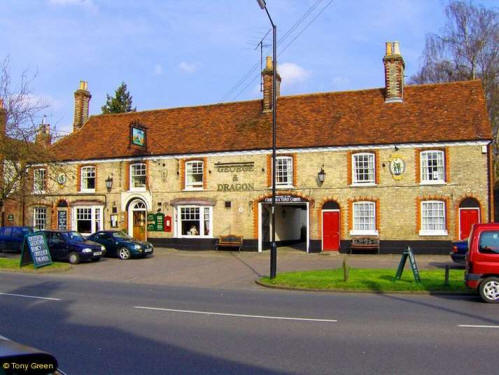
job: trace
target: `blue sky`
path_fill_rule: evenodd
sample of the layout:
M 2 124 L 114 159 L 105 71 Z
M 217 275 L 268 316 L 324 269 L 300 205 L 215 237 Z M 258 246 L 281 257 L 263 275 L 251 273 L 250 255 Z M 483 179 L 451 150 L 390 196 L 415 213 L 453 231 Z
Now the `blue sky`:
M 255 99 L 261 97 L 259 90 L 260 51 L 255 46 L 270 28 L 267 16 L 254 0 L 3 0 L 0 16 L 0 60 L 9 55 L 13 81 L 25 70 L 37 75 L 31 85 L 32 93 L 50 106 L 44 112 L 49 123 L 62 135 L 72 130 L 74 94 L 81 80 L 87 80 L 91 95 L 90 114 L 99 114 L 107 93 L 111 95 L 122 81 L 126 82 L 137 110 L 166 108 Z M 278 69 L 282 77 L 281 95 L 351 90 L 384 86 L 382 59 L 385 41 L 399 41 L 409 77 L 418 69 L 426 33 L 439 31 L 444 26 L 444 0 L 267 0 L 267 5 L 278 31 Z M 282 36 L 313 6 L 311 15 L 283 41 Z M 246 76 L 253 77 L 236 86 Z M 271 44 L 270 33 L 264 44 Z M 272 54 L 269 46 L 264 54 Z

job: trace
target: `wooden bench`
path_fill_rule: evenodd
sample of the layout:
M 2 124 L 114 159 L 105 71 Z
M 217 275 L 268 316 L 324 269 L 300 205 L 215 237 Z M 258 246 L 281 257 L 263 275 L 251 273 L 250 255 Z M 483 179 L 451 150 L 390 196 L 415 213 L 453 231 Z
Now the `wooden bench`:
M 350 247 L 350 253 L 352 253 L 352 251 L 376 251 L 379 255 L 380 247 L 380 243 L 379 238 L 375 237 L 357 237 L 352 239 Z
M 241 236 L 229 234 L 230 235 L 224 235 L 219 237 L 219 240 L 217 246 L 217 250 L 221 247 L 237 247 L 239 252 L 243 243 L 243 236 Z

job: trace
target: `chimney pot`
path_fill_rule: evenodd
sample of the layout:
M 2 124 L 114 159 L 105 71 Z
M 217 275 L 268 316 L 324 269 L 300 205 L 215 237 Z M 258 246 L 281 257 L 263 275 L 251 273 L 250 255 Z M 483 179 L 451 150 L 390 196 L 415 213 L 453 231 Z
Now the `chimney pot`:
M 390 42 L 386 42 L 386 56 L 391 56 L 392 54 L 392 43 Z
M 400 42 L 397 41 L 393 42 L 393 54 L 396 55 L 400 55 L 400 52 L 399 43 Z

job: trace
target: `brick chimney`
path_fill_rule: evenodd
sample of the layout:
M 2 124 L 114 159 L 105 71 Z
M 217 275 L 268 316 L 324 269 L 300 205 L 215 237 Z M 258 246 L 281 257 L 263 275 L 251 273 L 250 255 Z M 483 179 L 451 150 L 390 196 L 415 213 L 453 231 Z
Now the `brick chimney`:
M 87 120 L 89 116 L 89 102 L 91 98 L 91 94 L 88 90 L 88 86 L 86 81 L 80 81 L 80 85 L 79 89 L 75 91 L 74 95 L 75 99 L 73 132 L 79 130 L 84 124 Z
M 262 71 L 263 85 L 263 112 L 267 112 L 272 111 L 272 105 L 273 73 L 273 64 L 272 57 L 268 56 L 266 58 L 266 68 Z M 279 97 L 280 93 L 280 88 L 281 78 L 277 71 L 276 78 L 276 97 Z
M 52 137 L 50 133 L 50 124 L 46 124 L 45 121 L 45 115 L 42 121 L 42 122 L 39 126 L 35 139 L 35 143 L 38 144 L 42 145 L 46 147 L 50 146 L 52 139 Z
M 385 74 L 385 103 L 399 102 L 403 102 L 404 76 L 405 63 L 400 53 L 399 42 L 395 41 L 396 42 L 386 42 L 386 52 L 383 59 Z
M 2 100 L 0 97 L 0 136 L 5 136 L 6 134 L 6 128 L 7 116 L 7 112 L 4 106 L 3 98 Z

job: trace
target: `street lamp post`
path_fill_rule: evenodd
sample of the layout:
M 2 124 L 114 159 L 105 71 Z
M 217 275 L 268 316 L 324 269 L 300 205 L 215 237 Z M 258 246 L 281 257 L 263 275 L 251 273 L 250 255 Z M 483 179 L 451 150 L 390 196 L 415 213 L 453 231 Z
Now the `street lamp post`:
M 276 175 L 276 114 L 277 106 L 276 85 L 277 66 L 276 57 L 276 27 L 267 9 L 265 0 L 257 0 L 260 8 L 265 10 L 272 26 L 273 36 L 273 65 L 272 88 L 272 207 L 271 205 L 272 213 L 272 227 L 271 246 L 270 269 L 270 279 L 276 278 L 277 248 L 275 238 L 275 221 Z

